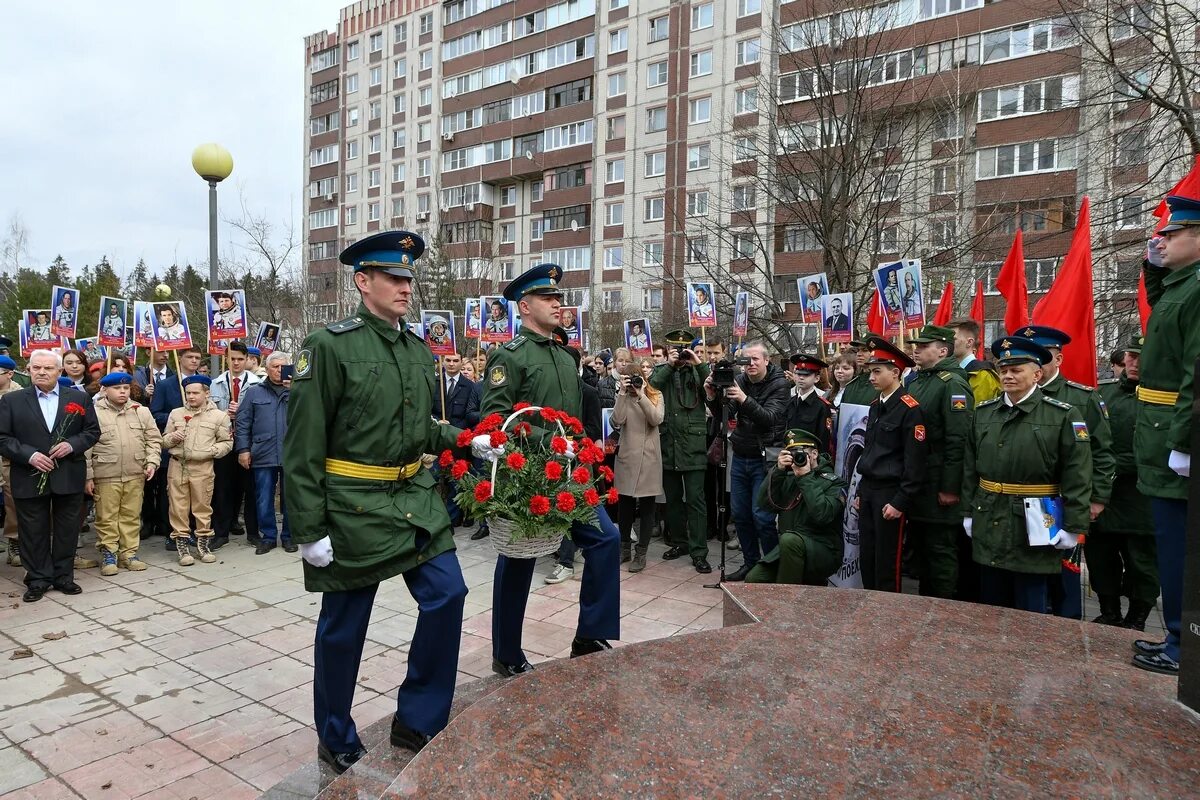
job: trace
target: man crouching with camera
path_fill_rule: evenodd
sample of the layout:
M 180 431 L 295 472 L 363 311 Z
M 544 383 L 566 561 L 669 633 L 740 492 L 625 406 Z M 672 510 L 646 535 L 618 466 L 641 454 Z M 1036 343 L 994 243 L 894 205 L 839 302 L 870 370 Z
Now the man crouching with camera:
M 776 464 L 759 490 L 757 502 L 760 507 L 778 515 L 779 545 L 765 554 L 746 577 L 746 582 L 824 585 L 827 577 L 837 571 L 842 561 L 842 521 L 846 483 L 833 473 L 829 456 L 819 454 L 819 439 L 810 432 L 792 428 L 785 433 L 785 448 L 779 453 Z

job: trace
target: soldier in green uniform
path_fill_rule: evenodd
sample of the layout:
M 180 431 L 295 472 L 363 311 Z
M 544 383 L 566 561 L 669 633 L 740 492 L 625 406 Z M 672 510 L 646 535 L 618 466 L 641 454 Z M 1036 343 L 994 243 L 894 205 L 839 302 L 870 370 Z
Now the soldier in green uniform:
M 1052 361 L 1050 351 L 1031 340 L 1015 336 L 996 341 L 992 347 L 999 369 L 1003 395 L 976 407 L 964 464 L 963 505 L 969 515 L 963 522 L 973 539 L 973 554 L 981 573 L 980 597 L 984 603 L 1042 613 L 1048 610 L 1048 581 L 1061 575 L 1063 553 L 1073 547 L 1090 523 L 1089 502 L 1091 487 L 1092 455 L 1088 430 L 1080 412 L 1071 405 L 1043 394 L 1037 383 L 1042 379 L 1042 366 Z M 1023 499 L 1060 496 L 1062 503 L 1061 531 L 1050 538 L 1051 545 L 1030 546 Z
M 1122 377 L 1101 382 L 1099 390 L 1110 415 L 1116 464 L 1116 475 L 1110 502 L 1092 525 L 1086 541 L 1085 551 L 1091 585 L 1098 597 L 1101 613 L 1093 622 L 1144 630 L 1146 619 L 1158 600 L 1159 586 L 1151 502 L 1137 488 L 1137 468 L 1133 449 L 1137 404 L 1135 393 L 1139 380 L 1139 362 L 1143 339 L 1139 336 L 1124 352 L 1124 368 Z M 1121 594 L 1130 597 L 1129 609 L 1123 620 L 1121 613 Z
M 1043 394 L 1065 402 L 1077 408 L 1087 424 L 1092 454 L 1092 478 L 1090 502 L 1090 517 L 1094 521 L 1104 509 L 1110 498 L 1115 470 L 1115 458 L 1112 451 L 1112 434 L 1107 411 L 1101 398 L 1091 387 L 1065 379 L 1059 372 L 1063 358 L 1062 348 L 1072 340 L 1065 332 L 1045 326 L 1032 325 L 1021 330 L 1017 335 L 1031 339 L 1051 352 L 1052 361 L 1044 366 L 1040 387 Z M 1081 575 L 1064 567 L 1060 581 L 1050 583 L 1050 597 L 1052 610 L 1056 615 L 1073 619 L 1082 619 Z
M 12 381 L 21 388 L 29 388 L 32 384 L 28 372 L 22 372 L 15 369 L 12 376 Z M 5 336 L 0 336 L 0 355 L 11 357 L 10 350 L 13 344 L 12 340 Z
M 1138 474 L 1138 489 L 1152 500 L 1163 614 L 1167 634 L 1165 642 L 1136 641 L 1133 664 L 1141 669 L 1178 676 L 1187 531 L 1187 496 L 1190 471 L 1195 362 L 1200 355 L 1200 218 L 1200 200 L 1178 196 L 1167 197 L 1170 216 L 1160 238 L 1152 241 L 1143 271 L 1148 299 L 1152 307 L 1140 361 L 1140 380 L 1136 395 L 1139 402 L 1134 443 Z
M 707 560 L 707 512 L 704 493 L 705 470 L 707 466 L 706 419 L 703 384 L 709 373 L 709 368 L 690 347 L 695 338 L 690 330 L 676 329 L 665 335 L 668 346 L 666 363 L 657 367 L 650 377 L 650 384 L 662 393 L 665 400 L 664 423 L 659 427 L 663 469 L 663 487 L 666 500 L 666 528 L 670 546 L 663 558 L 690 554 L 695 569 L 703 575 L 713 570 Z
M 776 466 L 762 483 L 757 500 L 761 507 L 778 513 L 779 545 L 762 557 L 746 577 L 746 582 L 821 585 L 841 566 L 843 542 L 842 523 L 846 483 L 834 474 L 829 456 L 820 452 L 821 443 L 818 437 L 807 431 L 791 429 L 785 433 L 785 445 L 777 458 Z
M 926 434 L 927 453 L 923 485 L 908 514 L 919 568 L 921 595 L 954 598 L 958 585 L 959 536 L 964 537 L 961 502 L 964 455 L 974 407 L 973 393 L 966 374 L 953 356 L 955 331 L 948 327 L 927 325 L 908 341 L 915 346 L 913 356 L 919 368 L 915 378 L 908 386 L 908 391 L 921 404 Z
M 303 553 L 305 588 L 324 593 L 316 630 L 314 696 L 319 758 L 341 773 L 365 754 L 350 712 L 368 623 L 379 582 L 402 574 L 420 610 L 391 730 L 392 745 L 418 750 L 447 724 L 454 689 L 466 587 L 456 558 L 448 513 L 435 490 L 435 479 L 421 463 L 422 455 L 455 448 L 458 429 L 437 423 L 432 416 L 434 360 L 426 343 L 404 330 L 402 320 L 412 297 L 415 260 L 425 248 L 418 234 L 396 231 L 369 236 L 344 250 L 339 260 L 352 267 L 361 302 L 356 315 L 309 334 L 297 356 L 289 404 L 283 466 L 293 538 Z

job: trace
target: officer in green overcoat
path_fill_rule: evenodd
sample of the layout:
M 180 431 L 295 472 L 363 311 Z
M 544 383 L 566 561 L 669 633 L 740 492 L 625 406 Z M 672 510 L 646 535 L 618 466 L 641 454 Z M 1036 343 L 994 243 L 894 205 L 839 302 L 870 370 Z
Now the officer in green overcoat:
M 785 445 L 777 458 L 776 466 L 762 483 L 756 500 L 759 505 L 778 514 L 779 544 L 763 556 L 746 577 L 746 582 L 825 585 L 828 577 L 840 568 L 843 556 L 843 535 L 842 528 L 846 483 L 834 474 L 829 456 L 820 452 L 820 438 L 801 429 L 790 429 L 785 434 Z
M 663 487 L 666 500 L 666 528 L 671 541 L 663 559 L 670 560 L 688 553 L 698 574 L 709 573 L 713 570 L 707 559 L 707 511 L 704 493 L 705 471 L 708 463 L 706 440 L 707 424 L 703 385 L 710 369 L 690 347 L 695 338 L 690 330 L 676 329 L 666 335 L 667 363 L 657 367 L 650 377 L 650 384 L 662 393 L 665 401 L 664 421 L 659 428 L 663 470 Z
M 925 463 L 924 483 L 908 514 L 920 576 L 920 594 L 953 599 L 958 586 L 958 538 L 963 535 L 961 502 L 964 458 L 974 407 L 974 397 L 968 376 L 953 356 L 955 331 L 950 327 L 927 325 L 907 341 L 915 345 L 913 357 L 919 368 L 907 391 L 919 401 L 923 414 L 928 451 Z
M 283 455 L 283 471 L 294 542 L 301 546 L 306 589 L 323 593 L 315 640 L 314 706 L 319 759 L 341 773 L 366 754 L 350 712 L 373 600 L 380 582 L 401 573 L 420 609 L 391 731 L 391 744 L 418 750 L 447 724 L 456 677 L 463 606 L 467 590 L 456 557 L 449 518 L 421 455 L 454 448 L 459 430 L 432 418 L 434 362 L 428 346 L 401 323 L 412 298 L 415 262 L 425 245 L 416 233 L 397 231 L 368 236 L 343 251 L 339 259 L 354 269 L 353 281 L 362 299 L 356 315 L 309 334 L 296 356 Z
M 973 539 L 973 556 L 981 572 L 980 599 L 984 603 L 1042 613 L 1048 609 L 1048 582 L 1061 574 L 1063 556 L 1088 529 L 1092 463 L 1089 431 L 1079 411 L 1069 404 L 1043 394 L 1037 383 L 1043 378 L 1042 367 L 1053 358 L 1048 350 L 1030 339 L 1012 336 L 993 342 L 992 350 L 998 365 L 1003 395 L 976 407 L 964 462 L 963 503 L 968 516 L 963 522 Z M 1025 498 L 1062 498 L 1061 526 L 1050 539 L 1051 545 L 1030 546 L 1024 507 Z
M 1110 502 L 1092 525 L 1086 541 L 1085 552 L 1091 585 L 1098 597 L 1101 612 L 1093 622 L 1144 630 L 1146 619 L 1157 602 L 1159 586 L 1151 502 L 1137 488 L 1138 471 L 1134 454 L 1134 433 L 1137 410 L 1136 389 L 1139 383 L 1139 362 L 1143 339 L 1139 336 L 1124 352 L 1124 372 L 1121 378 L 1100 382 L 1099 391 L 1109 412 L 1113 438 L 1113 450 L 1116 462 L 1116 475 Z M 1121 613 L 1121 594 L 1130 597 L 1129 610 L 1123 619 Z

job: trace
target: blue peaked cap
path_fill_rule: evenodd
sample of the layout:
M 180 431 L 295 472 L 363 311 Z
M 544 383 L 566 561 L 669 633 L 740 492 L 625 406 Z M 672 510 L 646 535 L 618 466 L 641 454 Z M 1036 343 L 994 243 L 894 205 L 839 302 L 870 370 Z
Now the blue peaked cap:
M 1042 365 L 1047 364 L 1052 358 L 1051 353 L 1043 346 L 1032 339 L 1021 336 L 1008 336 L 992 342 L 991 349 L 998 365 L 1032 362 Z
M 343 250 L 339 257 L 341 263 L 352 266 L 356 272 L 374 268 L 398 277 L 415 278 L 412 268 L 417 258 L 421 256 L 425 250 L 425 242 L 421 236 L 412 232 L 400 230 L 380 233 L 362 239 Z
M 1188 226 L 1200 225 L 1200 200 L 1175 195 L 1167 196 L 1166 202 L 1169 210 L 1169 216 L 1166 224 L 1158 233 L 1172 232 Z
M 544 263 L 535 266 L 520 275 L 508 284 L 503 291 L 503 296 L 510 301 L 516 301 L 529 294 L 557 295 L 561 297 L 562 293 L 558 286 L 558 281 L 562 278 L 563 272 L 562 268 L 556 264 Z
M 1071 337 L 1063 331 L 1047 326 L 1031 325 L 1009 333 L 1010 335 L 1031 340 L 1045 348 L 1055 347 L 1060 349 L 1071 342 Z

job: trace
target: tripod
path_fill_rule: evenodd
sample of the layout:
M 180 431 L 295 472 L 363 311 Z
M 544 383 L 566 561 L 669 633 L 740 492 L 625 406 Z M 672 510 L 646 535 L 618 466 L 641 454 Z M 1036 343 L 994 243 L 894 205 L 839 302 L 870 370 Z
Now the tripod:
M 717 583 L 704 584 L 702 588 L 712 588 L 719 589 L 726 579 L 727 535 L 729 494 L 726 488 L 729 445 L 728 434 L 729 404 L 722 396 L 720 426 L 718 434 L 721 443 L 718 469 L 717 494 L 717 517 L 718 538 L 720 542 L 720 557 Z

